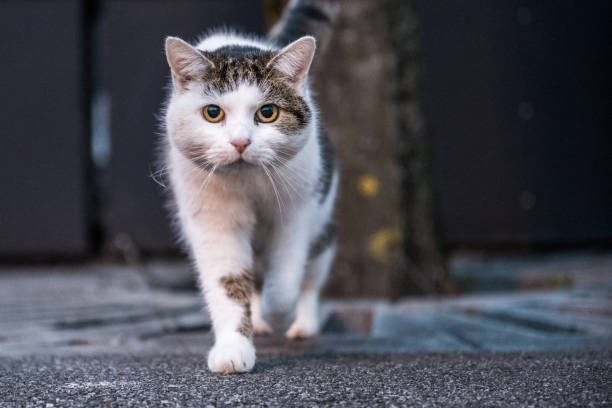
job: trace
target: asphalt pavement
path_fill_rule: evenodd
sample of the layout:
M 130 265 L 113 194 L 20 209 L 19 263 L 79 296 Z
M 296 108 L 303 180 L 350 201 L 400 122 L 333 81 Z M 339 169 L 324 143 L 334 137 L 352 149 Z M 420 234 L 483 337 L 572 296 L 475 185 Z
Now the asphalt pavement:
M 318 337 L 293 343 L 278 336 L 256 338 L 258 358 L 253 373 L 226 376 L 209 373 L 205 357 L 212 344 L 211 326 L 186 265 L 167 261 L 133 265 L 96 264 L 0 267 L 0 407 L 140 406 L 441 406 L 539 406 L 562 407 L 608 406 L 612 405 L 612 257 L 570 256 L 535 262 L 523 259 L 519 262 L 466 258 L 453 260 L 457 277 L 476 286 L 472 293 L 451 297 L 412 297 L 393 302 L 384 299 L 326 300 L 322 309 L 323 333 Z M 488 279 L 512 284 L 492 293 L 476 290 Z
M 609 406 L 611 402 L 612 353 L 608 352 L 469 353 L 333 354 L 262 355 L 253 373 L 227 376 L 212 374 L 207 370 L 202 353 L 175 352 L 163 353 L 82 355 L 58 356 L 43 355 L 2 359 L 0 367 L 0 401 L 3 406 L 60 407 L 81 406 L 177 406 L 194 407 L 217 406 L 435 406 L 471 406 L 520 407 L 533 406 L 564 407 Z

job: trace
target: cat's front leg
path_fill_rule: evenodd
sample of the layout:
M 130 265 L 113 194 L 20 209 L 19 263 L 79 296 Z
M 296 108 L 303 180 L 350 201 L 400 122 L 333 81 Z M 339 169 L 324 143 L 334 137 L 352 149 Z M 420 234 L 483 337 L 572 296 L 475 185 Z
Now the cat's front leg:
M 215 337 L 215 343 L 208 356 L 208 366 L 211 371 L 225 374 L 251 371 L 255 363 L 255 349 L 252 341 L 253 331 L 251 320 L 250 300 L 253 292 L 252 257 L 250 238 L 252 223 L 247 219 L 240 223 L 239 218 L 244 218 L 244 212 L 239 216 L 232 214 L 200 214 L 196 221 L 197 227 L 191 229 L 192 247 L 200 277 L 203 293 L 211 316 Z
M 286 330 L 295 319 L 297 302 L 304 273 L 309 244 L 310 213 L 307 209 L 303 208 L 295 211 L 281 223 L 277 227 L 270 245 L 269 266 L 266 272 L 261 297 L 261 314 L 264 320 L 276 330 Z
M 251 272 L 244 269 L 240 274 L 227 274 L 219 279 L 220 287 L 211 289 L 209 285 L 204 289 L 208 292 L 220 292 L 216 294 L 207 293 L 207 297 L 211 314 L 216 316 L 213 320 L 215 335 L 215 343 L 208 356 L 208 366 L 211 371 L 225 374 L 246 372 L 251 371 L 255 363 L 255 350 L 252 339 L 253 335 L 253 328 L 250 313 L 250 296 L 252 292 L 253 284 Z

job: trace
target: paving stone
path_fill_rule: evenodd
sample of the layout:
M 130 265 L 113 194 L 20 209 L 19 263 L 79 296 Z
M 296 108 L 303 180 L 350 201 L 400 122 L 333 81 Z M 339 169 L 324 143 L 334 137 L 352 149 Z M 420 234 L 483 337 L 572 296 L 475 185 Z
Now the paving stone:
M 612 283 L 609 276 L 612 271 L 612 253 L 605 252 L 580 251 L 543 254 L 534 254 L 516 253 L 512 254 L 472 251 L 464 251 L 455 254 L 450 260 L 449 267 L 451 273 L 460 285 L 463 291 L 478 292 L 504 291 L 515 290 L 549 290 L 586 288 L 591 289 L 599 289 L 604 286 L 609 288 Z
M 58 267 L 14 268 L 0 274 L 0 354 L 45 351 L 57 347 L 90 345 L 116 347 L 140 337 L 193 329 L 197 327 L 204 330 L 210 329 L 210 322 L 202 307 L 201 298 L 197 292 L 177 292 L 152 288 L 139 268 L 119 265 L 101 265 L 99 264 Z
M 357 352 L 356 344 L 371 352 L 404 351 L 456 351 L 479 350 L 501 351 L 565 349 L 569 348 L 600 347 L 612 341 L 612 306 L 610 285 L 599 285 L 593 288 L 581 287 L 571 290 L 539 292 L 484 294 L 445 298 L 410 298 L 392 304 L 384 300 L 328 301 L 323 304 L 323 334 L 329 335 L 324 346 L 335 350 L 338 336 L 343 336 L 348 340 L 344 347 Z M 24 353 L 74 347 L 116 348 L 175 333 L 208 332 L 211 327 L 209 318 L 203 310 L 199 294 L 193 291 L 177 290 L 175 285 L 152 284 L 148 272 L 154 267 L 139 265 L 134 266 L 94 264 L 59 267 L 28 267 L 5 271 L 0 278 L 0 354 Z M 166 266 L 171 274 L 175 270 L 186 271 L 168 261 L 155 264 L 156 274 Z

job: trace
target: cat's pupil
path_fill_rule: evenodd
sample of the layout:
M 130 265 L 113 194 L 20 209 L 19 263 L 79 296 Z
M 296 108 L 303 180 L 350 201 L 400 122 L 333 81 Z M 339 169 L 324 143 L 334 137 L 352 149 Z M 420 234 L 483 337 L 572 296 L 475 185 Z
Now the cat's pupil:
M 274 110 L 272 106 L 270 105 L 266 105 L 262 107 L 261 107 L 260 111 L 261 111 L 262 116 L 266 118 L 270 118 L 273 116 L 274 112 Z
M 221 111 L 221 109 L 219 106 L 213 105 L 209 105 L 207 108 L 207 114 L 208 114 L 210 118 L 216 118 L 220 115 Z

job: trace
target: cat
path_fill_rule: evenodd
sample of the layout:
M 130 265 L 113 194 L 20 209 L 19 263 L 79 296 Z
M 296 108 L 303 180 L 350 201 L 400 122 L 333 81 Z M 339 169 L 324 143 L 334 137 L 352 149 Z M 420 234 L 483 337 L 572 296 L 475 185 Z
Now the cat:
M 327 278 L 336 250 L 336 230 L 333 216 L 339 176 L 333 148 L 323 129 L 309 86 L 308 74 L 316 49 L 315 37 L 305 35 L 284 46 L 277 46 L 275 42 L 228 31 L 211 32 L 195 46 L 175 37 L 166 38 L 165 50 L 172 77 L 172 89 L 164 112 L 166 166 L 179 228 L 198 272 L 200 286 L 212 320 L 215 342 L 208 355 L 208 366 L 211 371 L 225 374 L 251 371 L 255 363 L 253 335 L 282 331 L 289 340 L 316 335 L 319 329 L 318 306 L 321 289 Z M 254 281 L 259 275 L 264 279 L 260 294 L 254 290 Z M 275 38 L 282 38 L 287 34 L 286 29 Z M 294 9 L 289 15 L 295 20 L 296 13 Z

